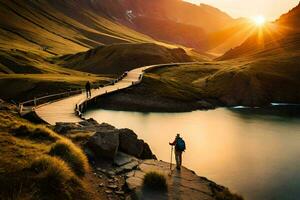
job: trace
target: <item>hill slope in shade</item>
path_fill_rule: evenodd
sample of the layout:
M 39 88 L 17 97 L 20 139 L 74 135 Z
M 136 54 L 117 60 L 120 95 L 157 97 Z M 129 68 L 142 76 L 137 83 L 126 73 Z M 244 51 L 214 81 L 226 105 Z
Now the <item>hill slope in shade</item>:
M 80 53 L 74 55 L 66 56 L 62 57 L 63 61 L 60 61 L 60 65 L 81 71 L 83 71 L 98 74 L 96 73 L 116 74 L 133 69 L 137 67 L 145 66 L 149 65 L 179 62 L 191 62 L 192 60 L 185 52 L 183 49 L 179 48 L 175 49 L 171 49 L 164 47 L 151 43 L 130 44 L 117 44 L 106 46 L 100 46 L 94 49 L 92 49 L 86 52 Z
M 179 44 L 197 49 L 198 51 L 203 52 L 209 50 L 213 53 L 223 53 L 229 49 L 238 45 L 244 41 L 245 37 L 250 36 L 246 30 L 249 28 L 249 24 L 245 24 L 241 27 L 240 19 L 235 20 L 225 13 L 218 9 L 205 4 L 196 5 L 186 2 L 178 0 L 156 0 L 152 1 L 136 0 L 125 0 L 116 2 L 111 0 L 103 0 L 101 1 L 93 1 L 93 5 L 102 12 L 112 19 L 117 21 L 135 30 L 151 36 L 156 39 Z M 226 33 L 226 37 L 218 37 L 219 33 Z M 230 39 L 231 46 L 224 44 L 222 44 Z M 218 47 L 219 47 L 215 52 L 214 49 Z M 230 31 L 231 29 L 235 29 L 235 31 Z

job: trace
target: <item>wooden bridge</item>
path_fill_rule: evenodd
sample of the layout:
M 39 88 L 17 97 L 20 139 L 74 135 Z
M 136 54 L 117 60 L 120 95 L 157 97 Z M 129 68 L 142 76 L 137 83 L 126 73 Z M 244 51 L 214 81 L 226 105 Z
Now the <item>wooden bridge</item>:
M 190 63 L 173 63 L 169 64 L 154 65 L 147 66 L 135 69 L 125 73 L 120 77 L 109 84 L 99 88 L 90 90 L 92 94 L 90 98 L 87 98 L 84 90 L 71 91 L 63 93 L 51 95 L 32 100 L 30 101 L 24 102 L 19 105 L 20 109 L 20 113 L 25 113 L 34 110 L 38 117 L 50 125 L 54 125 L 58 122 L 79 122 L 83 120 L 81 117 L 86 108 L 88 103 L 94 101 L 98 97 L 104 94 L 110 93 L 119 90 L 127 88 L 134 85 L 139 84 L 142 80 L 144 72 L 150 69 L 163 67 L 168 66 L 173 66 L 187 64 L 192 64 Z M 41 105 L 37 105 L 37 101 L 44 100 L 48 98 L 54 98 L 58 96 L 62 96 L 60 97 L 63 99 L 50 101 Z

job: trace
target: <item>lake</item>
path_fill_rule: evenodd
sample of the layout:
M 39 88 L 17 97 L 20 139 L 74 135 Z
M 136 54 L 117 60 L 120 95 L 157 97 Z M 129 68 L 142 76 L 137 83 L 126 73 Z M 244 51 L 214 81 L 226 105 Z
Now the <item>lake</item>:
M 233 108 L 231 109 L 223 108 L 207 111 L 198 111 L 183 113 L 146 113 L 100 110 L 91 110 L 86 113 L 84 117 L 96 119 L 99 122 L 107 122 L 119 128 L 129 128 L 135 131 L 141 139 L 145 140 L 151 147 L 154 153 L 159 159 L 170 162 L 170 147 L 167 142 L 173 141 L 176 133 L 180 133 L 186 142 L 187 148 L 183 156 L 183 165 L 193 170 L 199 175 L 204 176 L 218 183 L 230 188 L 231 191 L 242 195 L 247 200 L 296 200 L 300 199 L 300 106 L 277 106 L 264 109 Z

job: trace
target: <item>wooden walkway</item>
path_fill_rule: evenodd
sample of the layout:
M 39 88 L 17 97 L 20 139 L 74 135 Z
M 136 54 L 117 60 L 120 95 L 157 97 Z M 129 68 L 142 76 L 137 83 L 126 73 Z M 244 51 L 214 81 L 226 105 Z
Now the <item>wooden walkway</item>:
M 58 122 L 68 122 L 75 123 L 83 120 L 75 114 L 75 110 L 76 106 L 87 100 L 85 92 L 84 93 L 72 96 L 58 101 L 50 102 L 34 109 L 39 118 L 51 125 L 55 125 Z M 157 68 L 169 66 L 183 65 L 187 65 L 192 64 L 198 62 L 188 62 L 186 63 L 175 63 L 163 64 L 147 66 L 135 69 L 128 72 L 127 76 L 113 85 L 111 85 L 98 89 L 94 89 L 91 91 L 92 95 L 91 99 L 98 97 L 104 94 L 108 93 L 122 89 L 127 88 L 133 85 L 132 82 L 138 83 L 141 81 L 140 76 L 145 72 L 143 71 L 152 68 Z
M 38 116 L 43 120 L 51 125 L 55 125 L 58 122 L 80 122 L 82 119 L 75 115 L 75 109 L 76 105 L 83 101 L 87 99 L 85 92 L 84 93 L 76 95 L 57 101 L 51 102 L 42 106 L 36 108 L 35 111 Z M 132 82 L 139 82 L 139 78 L 145 69 L 149 68 L 154 66 L 146 66 L 148 67 L 143 67 L 129 71 L 126 77 L 113 85 L 112 85 L 97 89 L 93 89 L 91 92 L 92 94 L 91 100 L 92 99 L 101 95 L 122 89 L 132 86 Z

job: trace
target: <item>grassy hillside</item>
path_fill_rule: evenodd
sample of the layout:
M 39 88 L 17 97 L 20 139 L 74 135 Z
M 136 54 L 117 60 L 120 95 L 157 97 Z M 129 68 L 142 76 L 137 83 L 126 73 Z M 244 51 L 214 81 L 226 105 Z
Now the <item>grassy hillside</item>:
M 31 99 L 34 97 L 74 89 L 82 88 L 83 84 L 88 80 L 97 83 L 109 80 L 108 76 L 99 73 L 114 73 L 109 76 L 113 76 L 133 67 L 160 62 L 176 61 L 176 58 L 170 52 L 174 51 L 164 48 L 177 48 L 174 45 L 156 41 L 148 36 L 144 35 L 111 20 L 107 18 L 104 13 L 92 4 L 87 1 L 57 1 L 53 0 L 37 1 L 14 0 L 10 1 L 0 0 L 0 93 L 0 97 L 7 100 L 21 101 Z M 100 53 L 102 58 L 96 62 L 97 58 L 90 54 L 88 58 L 84 57 L 80 63 L 86 62 L 81 68 L 74 64 L 86 52 L 98 52 L 97 57 Z M 57 65 L 56 60 L 63 56 L 73 59 L 72 66 L 63 62 L 63 66 Z M 161 58 L 156 61 L 151 50 L 147 46 L 143 47 L 142 43 L 154 43 L 152 51 L 162 53 Z M 126 50 L 126 54 L 122 56 L 125 51 L 125 46 L 131 46 L 128 44 L 141 44 L 138 49 L 131 48 L 132 53 Z M 110 69 L 98 68 L 92 69 L 94 64 L 101 63 L 113 63 L 104 65 Z M 111 58 L 102 56 L 102 53 L 117 51 L 116 55 Z M 89 69 L 82 71 L 98 73 L 99 75 L 77 71 L 85 67 Z M 201 56 L 191 51 L 193 57 L 201 58 Z M 144 63 L 144 51 L 147 55 L 148 59 Z M 106 50 L 102 52 L 98 50 L 106 46 Z M 154 58 L 154 61 L 149 62 L 149 58 Z M 132 60 L 131 55 L 134 55 L 135 60 Z M 128 64 L 123 68 L 123 64 L 123 62 Z M 162 57 L 168 57 L 163 60 Z
M 237 60 L 218 62 L 208 62 L 189 65 L 181 65 L 152 70 L 145 75 L 143 82 L 139 85 L 108 96 L 101 99 L 100 106 L 104 108 L 112 109 L 150 111 L 187 111 L 191 110 L 212 108 L 216 106 L 236 106 L 240 105 L 249 106 L 263 106 L 273 102 L 296 103 L 300 103 L 300 81 L 299 77 L 300 73 L 299 67 L 298 54 L 293 57 L 281 57 L 275 60 L 261 59 L 253 61 Z M 287 69 L 283 66 L 289 66 Z
M 57 134 L 44 126 L 39 125 L 35 125 L 21 118 L 11 112 L 15 109 L 9 105 L 5 106 L 1 101 L 0 120 L 0 141 L 1 147 L 0 151 L 1 155 L 0 160 L 0 193 L 1 199 L 46 199 L 90 199 L 90 193 L 85 182 L 84 176 L 89 170 L 89 165 L 85 156 L 81 149 L 69 140 Z M 62 146 L 69 151 L 60 151 L 59 155 L 57 146 Z M 74 159 L 67 159 L 72 157 Z
M 155 64 L 159 64 L 177 62 L 191 62 L 192 60 L 186 53 L 183 49 L 179 48 L 175 49 L 171 49 L 158 45 L 152 43 L 148 43 L 132 44 L 126 43 L 128 44 L 118 44 L 106 46 L 100 46 L 94 49 L 90 50 L 86 52 L 80 53 L 74 55 L 64 56 L 58 60 L 58 64 L 67 67 L 77 70 L 82 71 L 98 74 L 98 73 L 107 74 L 116 74 L 128 71 L 134 68 L 144 66 Z

